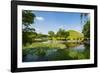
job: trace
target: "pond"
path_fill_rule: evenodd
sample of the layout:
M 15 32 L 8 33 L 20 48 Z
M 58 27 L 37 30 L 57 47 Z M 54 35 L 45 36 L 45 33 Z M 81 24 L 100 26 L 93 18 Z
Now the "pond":
M 80 60 L 85 59 L 89 59 L 90 57 L 90 45 L 89 44 L 73 42 L 58 42 L 64 45 L 66 47 L 62 48 L 50 47 L 49 48 L 44 46 L 45 47 L 42 47 L 38 48 L 33 46 L 33 48 L 29 48 L 23 49 L 23 57 L 22 61 L 25 62 L 30 62 L 45 61 L 50 61 L 65 60 L 78 60 L 82 59 Z M 48 43 L 53 44 L 52 42 L 48 42 Z M 44 45 L 46 42 L 43 42 Z

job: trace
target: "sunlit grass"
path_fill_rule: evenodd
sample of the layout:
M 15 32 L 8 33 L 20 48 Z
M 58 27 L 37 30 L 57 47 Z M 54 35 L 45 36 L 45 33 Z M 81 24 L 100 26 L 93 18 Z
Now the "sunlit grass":
M 67 47 L 63 44 L 59 43 L 55 43 L 51 42 L 53 43 L 36 43 L 28 44 L 25 46 L 23 46 L 23 49 L 28 48 L 54 48 L 63 49 Z

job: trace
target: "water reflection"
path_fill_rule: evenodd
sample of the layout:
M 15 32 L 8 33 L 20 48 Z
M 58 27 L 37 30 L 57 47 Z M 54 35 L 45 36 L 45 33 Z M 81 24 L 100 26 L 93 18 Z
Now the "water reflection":
M 23 53 L 23 62 L 27 62 L 40 61 L 49 61 L 64 60 L 68 60 L 83 59 L 89 59 L 90 57 L 90 45 L 89 44 L 79 43 L 62 43 L 66 45 L 66 48 L 62 49 L 58 48 L 60 49 L 56 48 L 50 48 L 52 49 L 48 48 L 44 48 L 46 49 L 42 48 L 41 49 L 39 48 L 31 48 L 28 50 L 27 51 L 25 50 L 22 51 L 25 52 L 26 51 L 26 54 Z

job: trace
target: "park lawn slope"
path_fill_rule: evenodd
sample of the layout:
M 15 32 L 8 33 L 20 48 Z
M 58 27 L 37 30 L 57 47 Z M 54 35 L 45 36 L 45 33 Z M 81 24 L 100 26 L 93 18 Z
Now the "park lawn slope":
M 68 30 L 67 32 L 69 33 L 69 37 L 68 35 L 67 40 L 72 41 L 80 41 L 80 42 L 84 40 L 84 35 L 78 31 L 74 30 Z

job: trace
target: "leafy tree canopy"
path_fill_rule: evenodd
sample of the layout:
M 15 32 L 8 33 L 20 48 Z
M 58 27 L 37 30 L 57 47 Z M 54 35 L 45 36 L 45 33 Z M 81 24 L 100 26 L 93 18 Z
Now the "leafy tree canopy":
M 86 38 L 90 38 L 90 21 L 87 21 L 83 28 L 82 32 Z
M 30 28 L 30 26 L 33 22 L 34 24 L 35 14 L 30 10 L 23 10 L 22 13 L 22 20 L 23 30 L 22 28 L 23 32 L 23 36 L 22 34 L 23 39 L 21 40 L 23 40 L 23 44 L 26 45 L 26 43 L 32 43 L 33 37 L 37 37 L 36 36 L 37 33 L 36 33 L 34 28 Z
M 63 29 L 60 28 L 57 33 L 56 35 L 60 37 L 67 37 L 68 36 L 68 32 L 67 32 Z
M 52 31 L 50 31 L 48 32 L 49 36 L 54 36 L 56 34 Z
M 22 23 L 24 26 L 28 26 L 33 23 L 34 23 L 34 21 L 35 17 L 36 17 L 34 13 L 33 14 L 31 10 L 23 10 L 22 13 Z

